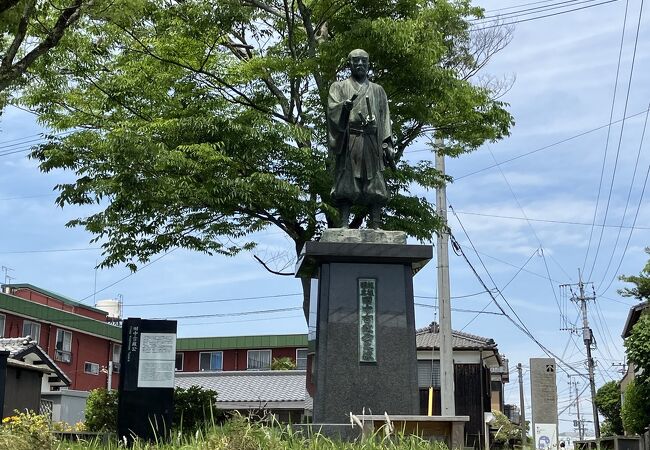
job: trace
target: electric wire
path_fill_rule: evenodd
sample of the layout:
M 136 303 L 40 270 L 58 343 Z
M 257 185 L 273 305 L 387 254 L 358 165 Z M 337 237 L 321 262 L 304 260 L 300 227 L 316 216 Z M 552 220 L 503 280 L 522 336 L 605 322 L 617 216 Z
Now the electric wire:
M 81 303 L 93 297 L 98 293 L 102 292 L 111 287 L 131 277 L 160 260 L 171 253 L 178 249 L 178 247 L 175 247 L 156 258 L 147 263 L 133 271 L 127 275 L 119 279 L 100 289 L 95 291 L 87 296 L 78 301 Z
M 621 225 L 624 223 L 636 176 L 640 157 L 644 142 L 648 120 L 648 114 L 646 114 L 641 137 L 637 154 L 631 183 L 628 192 L 625 206 L 621 221 Z M 612 253 L 609 259 L 609 261 L 605 270 L 603 278 L 597 286 L 597 290 L 599 290 L 607 278 L 607 274 L 614 258 L 614 254 L 621 234 L 621 229 L 619 227 L 615 243 L 612 248 Z M 613 275 L 612 282 L 615 277 L 627 250 L 627 245 L 626 245 L 620 259 L 616 270 Z M 641 205 L 641 201 L 637 207 L 637 213 Z M 634 231 L 631 228 L 630 234 Z M 611 280 L 608 287 L 611 286 Z
M 592 226 L 592 223 L 588 222 L 565 221 L 550 219 L 529 218 L 521 217 L 474 212 L 457 210 L 457 213 L 463 215 L 470 215 L 474 216 L 487 217 L 510 220 L 528 221 L 535 222 L 555 224 L 562 224 L 582 226 Z M 650 230 L 650 226 L 638 226 L 634 227 L 627 225 L 609 225 L 600 223 L 595 225 L 596 227 L 617 228 L 631 229 L 646 230 Z
M 560 140 L 555 142 L 502 161 L 497 164 L 492 164 L 481 169 L 470 172 L 457 177 L 453 177 L 454 181 L 457 181 L 463 179 L 502 165 L 522 158 L 554 147 L 606 128 L 612 124 L 616 124 L 629 119 L 645 114 L 650 108 L 650 106 L 642 111 L 612 122 L 597 127 Z
M 575 368 L 571 366 L 552 352 L 539 341 L 526 326 L 516 312 L 509 303 L 502 292 L 498 291 L 499 295 L 509 307 L 519 322 L 515 321 L 503 308 L 497 300 L 495 295 L 491 292 L 474 267 L 471 262 L 458 243 L 452 233 L 449 234 L 453 245 L 459 250 L 463 258 L 469 266 L 472 272 L 483 287 L 489 294 L 496 306 L 515 327 L 521 331 L 540 347 L 545 354 L 556 359 L 569 369 L 575 372 L 581 376 L 585 375 L 579 373 Z M 464 226 L 458 217 L 454 214 L 467 238 L 475 252 L 483 268 L 494 286 L 497 286 L 495 282 L 476 249 Z M 567 370 L 558 364 L 561 370 L 568 374 Z
M 506 284 L 500 291 L 504 291 L 511 282 L 519 275 L 529 262 L 537 253 L 537 248 L 529 257 L 525 262 L 517 271 L 511 279 Z M 490 301 L 485 307 L 463 326 L 460 331 L 464 331 L 475 319 L 479 317 L 479 314 L 487 309 L 491 303 Z
M 633 50 L 632 58 L 626 94 L 623 114 L 624 118 L 627 112 L 636 58 L 639 34 L 643 8 L 644 0 L 641 0 Z M 603 222 L 606 222 L 613 191 L 614 181 L 615 181 L 623 135 L 626 122 L 625 119 L 621 124 L 621 126 L 611 181 L 610 185 L 608 198 L 606 204 Z M 602 241 L 603 233 L 604 229 L 601 228 L 599 239 L 589 276 L 586 278 L 591 279 L 598 256 Z
M 520 20 L 510 21 L 512 22 L 499 23 L 492 25 L 486 25 L 481 28 L 473 29 L 473 31 L 481 31 L 492 28 L 500 27 L 542 19 L 556 16 L 572 12 L 579 11 L 611 3 L 617 2 L 620 0 L 608 0 L 602 2 L 591 5 L 588 5 L 577 8 L 570 9 L 553 13 Z M 484 25 L 482 23 L 478 25 Z
M 592 3 L 598 0 L 569 0 L 565 1 L 528 8 L 524 8 L 517 10 L 508 12 L 501 14 L 489 15 L 483 16 L 485 17 L 469 20 L 473 23 L 490 23 L 490 19 L 494 19 L 501 20 L 541 13 L 565 8 L 587 3 Z
M 552 281 L 550 273 L 546 259 L 544 255 L 544 247 L 539 236 L 529 220 L 528 221 L 526 212 L 523 207 L 506 176 L 502 168 L 497 164 L 498 169 L 510 192 L 533 234 L 538 244 L 544 264 L 549 284 L 560 313 L 560 320 L 564 320 L 562 309 L 555 291 L 555 287 Z M 498 164 L 498 163 L 489 145 L 487 147 L 495 163 Z
M 605 149 L 602 162 L 595 207 L 592 222 L 594 224 L 591 228 L 586 252 L 582 267 L 582 271 L 584 272 L 590 249 L 593 235 L 594 227 L 596 220 L 603 180 L 610 138 L 612 121 L 614 113 L 615 102 L 617 94 L 618 85 L 624 42 L 628 12 L 629 0 L 626 0 L 623 24 L 620 42 L 615 80 L 610 112 L 609 123 L 607 130 L 607 135 L 605 143 Z

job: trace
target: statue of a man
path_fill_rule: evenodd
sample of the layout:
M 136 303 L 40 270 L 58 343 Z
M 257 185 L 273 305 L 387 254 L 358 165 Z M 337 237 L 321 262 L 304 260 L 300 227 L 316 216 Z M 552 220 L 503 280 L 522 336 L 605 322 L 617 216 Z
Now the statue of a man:
M 351 73 L 349 78 L 340 82 L 334 82 L 330 88 L 328 102 L 328 144 L 330 153 L 334 160 L 332 197 L 339 210 L 341 218 L 341 227 L 348 228 L 351 205 L 364 205 L 370 209 L 370 217 L 368 222 L 369 228 L 379 228 L 381 221 L 381 210 L 389 198 L 383 173 L 386 164 L 393 164 L 394 157 L 389 109 L 386 93 L 382 87 L 368 80 L 369 56 L 363 49 L 352 50 L 348 56 Z

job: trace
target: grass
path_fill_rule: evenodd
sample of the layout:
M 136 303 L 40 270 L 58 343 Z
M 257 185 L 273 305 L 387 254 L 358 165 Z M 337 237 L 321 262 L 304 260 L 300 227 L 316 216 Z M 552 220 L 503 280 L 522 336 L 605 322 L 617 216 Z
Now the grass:
M 444 443 L 430 442 L 415 436 L 397 435 L 387 432 L 388 428 L 381 430 L 373 436 L 360 442 L 351 443 L 335 441 L 319 435 L 308 439 L 288 427 L 277 424 L 271 426 L 253 423 L 247 419 L 239 417 L 229 421 L 222 426 L 213 426 L 203 431 L 199 431 L 191 435 L 178 433 L 167 439 L 160 439 L 156 442 L 144 442 L 136 441 L 131 448 L 135 450 L 296 450 L 374 450 L 382 449 L 395 450 L 448 450 Z M 87 442 L 75 442 L 59 441 L 52 438 L 46 438 L 42 432 L 11 430 L 3 426 L 0 432 L 0 450 L 117 450 L 126 448 L 123 442 L 114 441 L 103 445 L 99 439 Z

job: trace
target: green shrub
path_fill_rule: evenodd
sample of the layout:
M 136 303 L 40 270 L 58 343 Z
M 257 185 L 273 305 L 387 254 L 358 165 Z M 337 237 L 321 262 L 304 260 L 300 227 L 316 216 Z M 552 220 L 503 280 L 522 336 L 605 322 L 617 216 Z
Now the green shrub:
M 175 388 L 174 393 L 174 417 L 173 421 L 174 427 L 184 431 L 193 432 L 197 430 L 213 424 L 222 422 L 224 418 L 224 413 L 216 408 L 217 392 L 213 390 L 203 388 L 196 386 L 192 386 L 187 389 L 179 388 Z
M 88 431 L 95 432 L 104 431 L 117 432 L 117 427 L 118 395 L 118 390 L 109 391 L 103 387 L 90 391 L 86 404 L 85 413 L 85 424 Z
M 295 370 L 296 366 L 295 362 L 289 357 L 283 357 L 279 358 L 273 358 L 271 366 L 271 370 Z

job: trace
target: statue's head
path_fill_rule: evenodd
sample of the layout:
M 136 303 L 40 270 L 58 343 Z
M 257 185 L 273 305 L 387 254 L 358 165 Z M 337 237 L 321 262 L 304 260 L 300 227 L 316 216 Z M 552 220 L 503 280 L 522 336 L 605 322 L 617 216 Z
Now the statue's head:
M 348 60 L 350 67 L 351 73 L 353 78 L 358 81 L 363 81 L 367 78 L 369 67 L 369 54 L 365 50 L 359 49 L 355 49 L 350 52 L 348 56 Z

